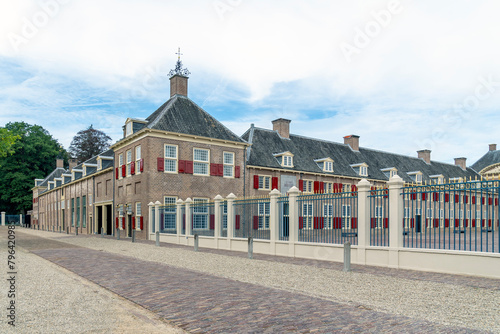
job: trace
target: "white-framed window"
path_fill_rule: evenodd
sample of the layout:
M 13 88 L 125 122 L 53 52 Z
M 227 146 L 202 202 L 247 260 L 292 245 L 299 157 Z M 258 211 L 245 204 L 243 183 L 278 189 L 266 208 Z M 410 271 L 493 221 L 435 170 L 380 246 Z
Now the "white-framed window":
M 333 205 L 331 204 L 324 204 L 323 210 L 323 214 L 325 221 L 325 228 L 330 229 L 332 228 L 333 222 Z
M 259 229 L 269 229 L 270 215 L 270 203 L 264 203 L 258 203 L 258 220 Z
M 303 225 L 303 229 L 312 229 L 313 227 L 313 204 L 307 203 L 303 203 L 302 208 Z
M 463 210 L 460 210 L 459 213 L 459 218 L 461 219 L 465 218 L 463 216 L 464 213 Z
M 175 229 L 176 227 L 176 206 L 175 206 L 177 199 L 176 197 L 166 196 L 164 198 L 164 209 L 163 230 L 170 229 Z
M 132 151 L 131 149 L 126 151 L 126 160 L 127 164 L 126 169 L 126 175 L 129 176 L 131 175 L 131 169 L 132 155 Z
M 133 130 L 133 124 L 134 123 L 130 122 L 126 124 L 126 136 L 128 136 L 132 134 Z
M 324 182 L 324 193 L 332 193 L 333 191 L 333 183 L 331 182 Z
M 283 156 L 282 157 L 282 165 L 285 167 L 293 167 L 293 157 L 291 156 L 285 155 Z
M 120 180 L 122 177 L 122 166 L 124 163 L 123 154 L 119 154 L 118 159 L 119 163 L 118 164 L 118 173 Z
M 350 226 L 351 210 L 351 206 L 349 205 L 342 205 L 342 228 L 347 228 Z
M 310 193 L 312 193 L 314 189 L 314 181 L 312 180 L 308 180 L 304 179 L 303 182 L 303 192 Z
M 406 207 L 405 209 L 404 207 L 404 218 L 409 218 L 410 216 L 410 208 Z
M 178 146 L 165 144 L 164 148 L 165 154 L 165 162 L 164 171 L 168 173 L 177 173 L 178 159 Z
M 415 177 L 415 181 L 418 183 L 422 183 L 422 174 L 416 174 Z
M 120 204 L 118 208 L 118 213 L 119 217 L 123 217 L 124 215 L 124 205 L 122 204 Z
M 360 166 L 359 171 L 359 175 L 362 176 L 368 176 L 368 171 L 366 170 L 368 170 L 367 166 Z
M 376 206 L 375 209 L 375 218 L 383 218 L 383 214 L 384 210 L 383 206 Z
M 141 153 L 141 145 L 139 145 L 135 147 L 135 161 L 136 159 L 135 168 L 135 173 L 138 174 L 140 173 L 140 161 L 142 156 Z
M 230 152 L 223 152 L 223 176 L 226 177 L 234 177 L 234 153 Z
M 324 162 L 324 166 L 323 170 L 326 172 L 333 172 L 333 163 L 330 161 L 326 161 Z
M 225 202 L 223 203 L 221 203 L 222 217 L 222 227 L 225 231 L 227 228 L 227 220 L 228 222 L 227 215 L 227 203 Z
M 142 216 L 142 207 L 141 202 L 136 202 L 135 209 L 135 215 L 138 216 Z
M 194 148 L 193 151 L 193 155 L 194 159 L 193 164 L 193 171 L 195 175 L 209 175 L 209 151 L 208 149 L 204 149 Z
M 208 207 L 202 204 L 204 203 L 208 203 L 208 199 L 198 198 L 194 198 L 193 201 L 194 204 L 192 212 L 193 220 L 193 229 L 207 229 L 209 228 L 208 223 Z
M 449 214 L 450 219 L 454 219 L 454 209 L 450 209 Z
M 467 210 L 467 218 L 470 219 L 471 219 L 471 211 L 469 210 Z
M 269 176 L 263 176 L 259 175 L 259 190 L 270 190 L 271 186 L 271 177 Z
M 397 169 L 392 169 L 394 170 L 391 170 L 389 174 L 390 175 L 390 179 L 391 178 L 397 175 Z
M 427 212 L 426 218 L 433 218 L 433 211 L 430 207 L 429 209 L 428 207 Z
M 439 218 L 442 219 L 444 218 L 444 210 L 442 209 L 440 209 L 439 214 Z
M 481 217 L 481 212 L 482 211 L 478 210 L 477 209 L 475 218 L 477 219 Z
M 97 158 L 97 169 L 98 171 L 102 169 L 102 159 Z

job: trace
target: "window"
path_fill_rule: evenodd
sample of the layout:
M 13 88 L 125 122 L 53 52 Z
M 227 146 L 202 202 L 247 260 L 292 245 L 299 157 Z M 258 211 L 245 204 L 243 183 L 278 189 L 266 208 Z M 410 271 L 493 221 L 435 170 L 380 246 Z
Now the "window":
M 118 158 L 119 162 L 119 168 L 118 172 L 119 178 L 122 178 L 121 166 L 123 165 L 123 154 L 119 154 Z
M 259 176 L 259 190 L 270 190 L 271 182 L 271 177 L 269 176 Z
M 397 175 L 397 170 L 393 169 L 395 170 L 391 170 L 390 173 L 390 178 L 391 178 Z
M 132 150 L 127 150 L 126 153 L 126 160 L 127 164 L 126 169 L 126 175 L 129 176 L 131 175 L 131 170 L 132 154 Z
M 258 203 L 258 219 L 259 229 L 269 229 L 270 211 L 270 203 Z
M 76 199 L 76 227 L 79 227 L 80 225 L 80 199 L 78 196 Z
M 383 218 L 383 207 L 381 206 L 377 206 L 375 209 L 375 218 Z
M 124 209 L 123 204 L 120 204 L 118 208 L 118 211 L 119 217 L 123 217 L 124 215 Z
M 427 213 L 426 218 L 433 218 L 433 210 L 431 209 L 427 209 Z
M 228 152 L 224 152 L 223 155 L 223 162 L 224 166 L 223 175 L 225 177 L 233 177 L 234 175 L 234 153 Z
M 91 206 L 92 206 L 93 202 L 93 198 L 92 195 L 89 195 L 88 200 L 88 205 Z
M 283 158 L 282 163 L 283 166 L 286 167 L 293 167 L 293 158 L 294 157 L 285 155 L 281 158 Z
M 193 170 L 194 174 L 199 175 L 210 175 L 208 174 L 209 168 L 208 169 L 209 162 L 209 150 L 205 149 L 200 149 L 194 148 L 194 155 Z
M 86 226 L 86 196 L 82 196 L 82 227 L 85 228 Z
M 350 224 L 351 210 L 351 206 L 349 205 L 342 205 L 342 228 L 349 228 Z
M 333 213 L 333 205 L 331 204 L 325 204 L 324 206 L 323 215 L 325 219 L 325 227 L 329 229 L 333 228 L 332 227 Z
M 454 211 L 452 208 L 449 213 L 449 216 L 452 220 L 454 217 Z
M 165 145 L 165 172 L 175 173 L 177 172 L 177 168 L 178 162 L 177 164 L 178 155 L 177 153 L 178 147 L 174 145 Z
M 422 174 L 416 174 L 415 178 L 417 183 L 422 183 Z
M 333 163 L 330 161 L 325 161 L 324 164 L 323 170 L 326 172 L 333 172 Z
M 313 187 L 314 184 L 312 180 L 303 180 L 303 192 L 312 193 L 314 188 Z
M 404 218 L 409 218 L 410 216 L 410 208 L 406 207 L 405 209 L 404 207 Z
M 140 173 L 140 169 L 141 151 L 141 147 L 140 145 L 135 147 L 135 161 L 136 159 L 135 170 L 136 174 L 138 174 Z
M 439 218 L 443 219 L 444 217 L 444 210 L 442 209 L 440 209 Z
M 126 136 L 128 136 L 132 134 L 133 130 L 133 124 L 134 123 L 130 122 L 126 124 Z
M 227 229 L 227 203 L 223 202 L 225 203 L 221 204 L 222 216 L 222 227 L 223 229 Z
M 208 207 L 203 203 L 208 203 L 208 199 L 204 199 L 194 198 L 193 201 L 193 211 L 192 209 L 193 215 L 192 213 L 193 219 L 193 229 L 208 229 Z
M 170 229 L 175 229 L 176 227 L 176 206 L 175 206 L 177 198 L 175 197 L 164 197 L 164 205 L 165 205 L 164 209 L 163 230 Z
M 359 175 L 362 176 L 368 176 L 367 167 L 365 166 L 361 166 L 359 170 Z
M 302 208 L 303 225 L 303 229 L 312 229 L 313 227 L 313 205 L 308 203 L 303 203 Z
M 102 168 L 102 159 L 99 159 L 98 157 L 97 162 L 97 170 L 101 170 Z
M 332 193 L 333 191 L 333 183 L 331 182 L 324 182 L 324 193 Z
M 142 216 L 142 207 L 141 202 L 137 202 L 136 205 L 136 207 L 135 212 L 136 216 Z

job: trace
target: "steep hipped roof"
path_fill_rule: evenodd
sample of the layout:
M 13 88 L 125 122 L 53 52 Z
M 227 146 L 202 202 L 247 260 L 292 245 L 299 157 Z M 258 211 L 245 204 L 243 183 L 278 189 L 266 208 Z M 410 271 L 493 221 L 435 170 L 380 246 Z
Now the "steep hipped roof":
M 471 169 L 462 170 L 459 166 L 433 161 L 429 165 L 421 159 L 417 158 L 360 147 L 358 151 L 353 151 L 348 145 L 300 136 L 291 134 L 289 139 L 281 138 L 276 131 L 258 128 L 251 128 L 241 137 L 252 144 L 249 150 L 247 165 L 276 168 L 280 168 L 307 172 L 324 173 L 314 160 L 328 158 L 333 158 L 333 175 L 347 176 L 359 178 L 360 177 L 350 165 L 364 163 L 368 164 L 368 178 L 387 181 L 388 177 L 380 170 L 392 167 L 397 168 L 399 176 L 406 182 L 413 181 L 407 173 L 410 172 L 419 171 L 423 173 L 423 181 L 429 180 L 431 175 L 442 175 L 446 178 L 459 177 L 474 177 L 478 175 Z M 290 151 L 294 155 L 293 162 L 294 168 L 283 168 L 273 154 L 286 151 Z
M 181 95 L 174 95 L 145 120 L 149 123 L 145 127 L 152 129 L 198 136 L 243 143 L 244 141 L 221 123 L 188 98 Z
M 500 150 L 495 150 L 493 151 L 489 151 L 476 162 L 471 166 L 475 171 L 480 172 L 485 168 L 492 165 L 499 163 L 500 163 Z

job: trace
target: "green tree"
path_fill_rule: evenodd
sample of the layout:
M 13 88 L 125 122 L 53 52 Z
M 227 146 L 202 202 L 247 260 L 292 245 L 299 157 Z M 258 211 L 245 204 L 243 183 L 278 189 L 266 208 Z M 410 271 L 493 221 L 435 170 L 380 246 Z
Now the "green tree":
M 95 156 L 109 148 L 111 140 L 111 138 L 103 132 L 96 129 L 95 130 L 91 124 L 90 127 L 84 130 L 79 131 L 76 136 L 74 136 L 69 148 L 69 151 L 73 157 L 77 159 L 79 163 L 81 163 Z
M 13 134 L 19 137 L 11 147 L 12 154 L 0 158 L 0 210 L 12 214 L 24 213 L 28 210 L 32 208 L 32 193 L 31 188 L 34 187 L 34 179 L 38 178 L 43 179 L 55 169 L 56 165 L 56 158 L 63 159 L 67 162 L 68 158 L 68 154 L 57 141 L 43 127 L 36 125 L 31 125 L 24 122 L 11 122 L 4 127 Z
M 12 132 L 5 128 L 1 127 L 0 130 L 0 158 L 2 157 L 6 157 L 8 154 L 12 154 L 14 152 L 12 148 L 16 140 L 20 138 L 19 136 L 12 133 Z

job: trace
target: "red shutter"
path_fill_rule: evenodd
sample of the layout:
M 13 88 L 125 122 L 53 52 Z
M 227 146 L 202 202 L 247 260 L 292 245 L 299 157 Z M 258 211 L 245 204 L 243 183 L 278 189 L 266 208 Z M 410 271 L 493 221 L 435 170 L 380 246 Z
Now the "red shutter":
M 157 171 L 163 172 L 164 170 L 164 159 L 160 157 L 158 157 L 157 160 Z
M 131 175 L 135 175 L 135 161 L 132 161 L 131 164 Z
M 445 219 L 445 227 L 448 228 L 449 226 L 449 219 Z
M 351 220 L 351 224 L 353 229 L 357 228 L 357 219 L 356 217 L 352 217 Z
M 185 173 L 185 161 L 183 160 L 179 160 L 178 163 L 178 172 L 181 173 Z
M 210 215 L 210 229 L 213 230 L 215 229 L 215 217 L 212 213 L 212 215 Z
M 455 219 L 455 227 L 459 227 L 459 219 Z
M 388 228 L 388 218 L 384 218 L 384 228 Z
M 344 184 L 340 183 L 338 185 L 338 191 L 339 193 L 343 192 L 343 185 Z
M 337 193 L 338 191 L 338 185 L 339 184 L 335 183 L 333 185 L 333 193 Z
M 255 230 L 259 229 L 259 217 L 257 216 L 253 216 L 253 229 Z
M 238 230 L 240 229 L 240 215 L 236 215 L 235 218 L 235 229 Z
M 141 215 L 140 220 L 140 229 L 143 230 L 143 218 Z
M 303 229 L 303 217 L 299 217 L 299 229 Z
M 118 179 L 119 175 L 118 168 L 117 166 L 115 169 L 115 179 Z
M 468 197 L 466 194 L 464 197 L 464 203 L 467 204 L 468 202 Z
M 474 219 L 472 219 L 472 227 L 475 227 L 476 225 L 476 220 Z
M 121 167 L 122 177 L 126 177 L 126 165 L 122 165 Z
M 482 204 L 485 205 L 485 197 L 482 197 L 481 200 Z
M 468 223 L 469 219 L 465 219 L 465 227 L 468 227 Z
M 319 193 L 319 181 L 314 181 L 314 193 Z
M 320 193 L 324 193 L 325 192 L 324 189 L 324 182 L 320 182 Z
M 299 187 L 299 191 L 303 191 L 303 180 L 301 179 L 299 179 L 298 183 Z
M 371 218 L 371 228 L 375 228 L 376 224 L 375 218 Z
M 272 189 L 278 189 L 278 177 L 272 177 Z
M 471 200 L 472 204 L 476 204 L 476 197 L 474 196 L 472 196 Z
M 235 178 L 240 178 L 240 166 L 235 166 Z
M 459 202 L 459 195 L 455 194 L 454 198 L 455 197 L 454 199 L 456 204 L 457 203 Z
M 414 228 L 414 218 L 411 218 L 410 221 L 410 227 L 413 228 Z
M 498 206 L 498 198 L 495 198 L 495 206 Z
M 492 197 L 489 197 L 488 200 L 488 205 L 492 205 L 493 203 L 493 201 Z
M 185 173 L 189 174 L 193 174 L 193 161 L 185 161 L 186 166 L 185 167 Z
M 139 161 L 140 172 L 142 173 L 144 169 L 144 160 L 142 157 Z
M 445 202 L 449 202 L 449 194 L 446 193 L 445 196 Z
M 218 169 L 218 176 L 223 176 L 224 174 L 224 170 L 223 166 L 224 168 L 223 164 L 219 164 L 217 165 Z
M 132 229 L 136 229 L 136 225 L 135 222 L 136 224 L 135 217 L 136 216 L 132 216 Z
M 210 175 L 213 176 L 217 176 L 218 174 L 218 165 L 216 164 L 210 164 Z
M 122 229 L 125 229 L 125 217 L 122 217 Z
M 488 227 L 491 227 L 492 225 L 491 226 L 492 220 L 490 219 L 488 219 Z
M 427 198 L 427 193 L 422 193 L 422 199 L 424 202 Z
M 412 193 L 411 196 L 411 200 L 416 200 L 416 193 Z
M 116 217 L 116 229 L 120 228 L 119 227 L 119 219 L 120 218 Z
M 319 228 L 322 229 L 324 228 L 324 217 L 320 217 L 320 219 Z
M 433 201 L 437 202 L 438 200 L 439 202 L 439 193 L 435 192 L 433 194 Z
M 318 229 L 319 225 L 319 221 L 318 217 L 314 217 L 313 222 L 313 227 L 314 229 Z
M 259 187 L 259 177 L 258 175 L 254 175 L 254 182 L 253 187 L 254 189 L 258 189 Z

